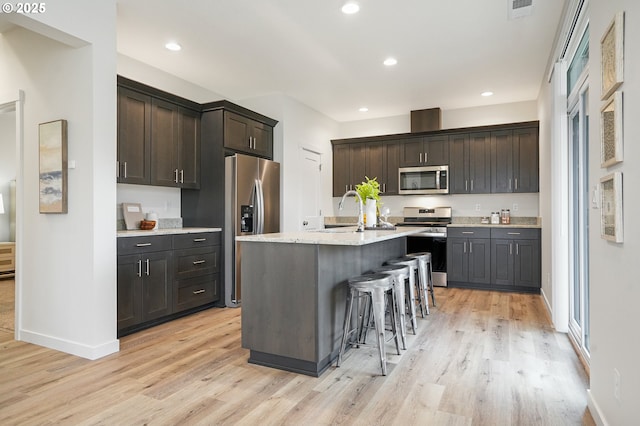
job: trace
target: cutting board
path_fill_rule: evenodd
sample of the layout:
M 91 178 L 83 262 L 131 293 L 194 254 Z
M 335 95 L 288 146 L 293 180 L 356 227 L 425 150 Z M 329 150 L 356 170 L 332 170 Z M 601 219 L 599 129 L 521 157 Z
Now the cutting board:
M 125 226 L 127 230 L 136 230 L 140 228 L 140 222 L 144 219 L 142 209 L 140 203 L 122 203 L 123 217 L 125 222 Z

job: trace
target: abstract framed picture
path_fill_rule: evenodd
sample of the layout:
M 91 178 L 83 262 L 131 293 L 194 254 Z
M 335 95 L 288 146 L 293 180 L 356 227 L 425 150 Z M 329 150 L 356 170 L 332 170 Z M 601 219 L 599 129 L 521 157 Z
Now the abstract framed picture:
M 67 213 L 67 120 L 58 120 L 39 124 L 39 213 Z
M 624 59 L 623 55 L 624 49 L 624 12 L 618 12 L 606 30 L 601 39 L 601 77 L 602 82 L 601 95 L 601 99 L 605 100 L 622 84 L 624 75 Z
M 622 172 L 615 172 L 600 179 L 601 209 L 601 237 L 607 240 L 618 243 L 623 242 L 623 221 L 622 176 Z
M 621 91 L 616 91 L 601 109 L 601 167 L 607 167 L 623 161 L 623 95 Z

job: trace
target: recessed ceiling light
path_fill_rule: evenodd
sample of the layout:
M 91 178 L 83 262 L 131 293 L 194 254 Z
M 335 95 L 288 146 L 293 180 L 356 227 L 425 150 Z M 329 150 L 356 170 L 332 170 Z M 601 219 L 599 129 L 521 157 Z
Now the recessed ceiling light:
M 181 45 L 175 42 L 169 42 L 165 44 L 165 48 L 172 51 L 179 51 L 182 49 Z
M 369 109 L 366 107 L 362 107 L 358 109 L 360 110 L 358 111 L 363 112 L 368 112 Z
M 486 97 L 492 96 L 494 93 L 490 91 L 486 91 L 482 93 L 481 92 L 481 96 Z
M 343 13 L 348 14 L 354 14 L 358 12 L 360 8 L 358 3 L 354 1 L 348 1 L 343 5 L 341 9 Z
M 394 58 L 390 57 L 390 58 L 385 59 L 383 63 L 387 66 L 393 66 L 397 64 L 397 60 Z

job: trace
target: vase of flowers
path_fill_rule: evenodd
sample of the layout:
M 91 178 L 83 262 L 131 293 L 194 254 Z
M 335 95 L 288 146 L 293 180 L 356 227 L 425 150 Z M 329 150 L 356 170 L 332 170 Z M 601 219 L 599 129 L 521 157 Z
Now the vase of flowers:
M 366 181 L 356 185 L 355 189 L 364 204 L 365 210 L 364 220 L 365 222 L 365 227 L 375 227 L 377 222 L 377 216 L 378 206 L 380 199 L 380 185 L 377 181 L 377 178 L 371 179 L 365 176 Z

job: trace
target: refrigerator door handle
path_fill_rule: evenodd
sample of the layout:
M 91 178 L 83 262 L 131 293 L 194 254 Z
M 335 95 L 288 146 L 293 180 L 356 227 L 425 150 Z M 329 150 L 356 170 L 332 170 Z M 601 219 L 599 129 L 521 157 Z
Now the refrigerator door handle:
M 254 234 L 260 234 L 264 233 L 264 196 L 263 192 L 262 183 L 259 179 L 255 179 L 255 200 L 254 223 L 255 221 L 254 230 Z

